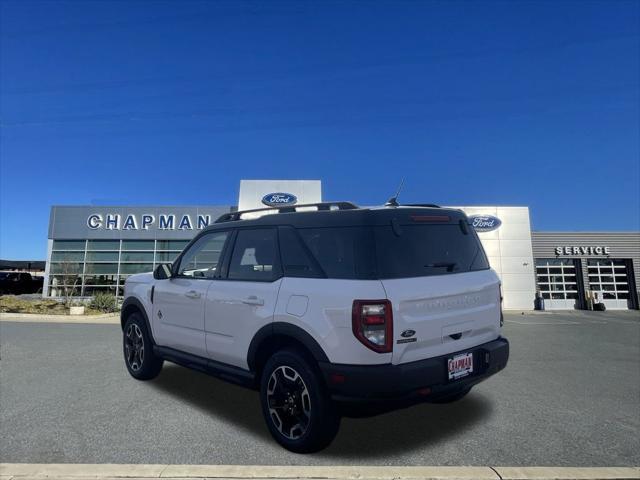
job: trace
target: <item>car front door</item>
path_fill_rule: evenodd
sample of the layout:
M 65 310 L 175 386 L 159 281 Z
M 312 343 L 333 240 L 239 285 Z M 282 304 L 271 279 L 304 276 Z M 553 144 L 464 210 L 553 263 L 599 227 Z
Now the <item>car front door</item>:
M 264 326 L 272 322 L 282 277 L 278 248 L 277 232 L 275 228 L 238 229 L 228 266 L 222 274 L 222 278 L 213 280 L 207 295 L 205 319 L 206 345 L 209 357 L 214 360 L 246 369 L 248 347 L 255 333 Z
M 180 256 L 172 277 L 168 279 L 156 281 L 154 289 L 153 311 L 154 323 L 157 327 L 155 336 L 158 344 L 196 355 L 206 357 L 206 346 L 204 334 L 204 316 L 206 295 L 212 281 L 218 273 L 218 264 L 222 251 L 229 236 L 229 231 L 205 233 Z

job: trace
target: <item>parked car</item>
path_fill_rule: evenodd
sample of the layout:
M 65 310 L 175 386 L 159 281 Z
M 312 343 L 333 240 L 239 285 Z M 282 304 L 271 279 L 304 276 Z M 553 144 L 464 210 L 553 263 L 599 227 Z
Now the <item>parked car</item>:
M 21 272 L 0 272 L 0 294 L 11 294 L 16 295 L 23 294 L 36 293 L 42 289 L 43 283 L 43 277 L 32 277 L 29 273 Z
M 192 240 L 173 264 L 160 264 L 153 273 L 132 275 L 127 279 L 121 317 L 125 363 L 132 377 L 149 381 L 160 373 L 164 360 L 209 373 L 259 391 L 264 418 L 274 439 L 293 452 L 314 452 L 327 446 L 336 435 L 342 413 L 410 405 L 416 402 L 455 402 L 468 394 L 472 387 L 506 367 L 509 354 L 509 342 L 501 336 L 502 317 L 500 279 L 490 267 L 479 239 L 461 210 L 410 206 L 363 208 L 343 202 L 276 208 L 257 218 L 261 211 L 234 212 L 224 215 Z

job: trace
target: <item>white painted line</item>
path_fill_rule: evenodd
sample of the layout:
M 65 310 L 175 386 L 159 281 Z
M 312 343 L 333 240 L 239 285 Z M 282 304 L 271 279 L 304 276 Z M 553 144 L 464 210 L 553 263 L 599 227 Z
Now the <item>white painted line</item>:
M 396 480 L 408 479 L 413 480 L 603 480 L 640 480 L 640 469 L 636 467 L 597 467 L 593 468 L 571 467 L 457 467 L 450 466 L 440 467 L 342 466 L 252 466 L 230 465 L 127 465 L 105 464 L 10 464 L 0 464 L 0 479 L 20 480 L 49 478 L 78 480 L 91 478 L 96 479 L 177 479 L 202 478 L 223 479 L 281 479 Z

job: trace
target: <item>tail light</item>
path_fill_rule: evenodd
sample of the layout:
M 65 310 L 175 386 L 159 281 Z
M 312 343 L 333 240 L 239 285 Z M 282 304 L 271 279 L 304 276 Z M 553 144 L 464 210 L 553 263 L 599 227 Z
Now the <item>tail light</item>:
M 393 322 L 391 301 L 386 300 L 356 300 L 353 302 L 352 315 L 352 324 L 353 332 L 357 339 L 367 347 L 376 352 L 381 353 L 387 353 L 392 351 L 393 343 Z

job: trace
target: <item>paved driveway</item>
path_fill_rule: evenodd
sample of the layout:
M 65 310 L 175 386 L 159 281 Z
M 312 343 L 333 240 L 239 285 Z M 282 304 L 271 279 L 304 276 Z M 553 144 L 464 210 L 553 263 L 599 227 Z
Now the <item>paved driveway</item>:
M 621 466 L 640 465 L 640 317 L 638 312 L 572 312 L 563 314 L 506 314 L 505 334 L 511 341 L 512 358 L 506 370 L 478 387 L 464 400 L 454 405 L 421 405 L 368 419 L 344 419 L 337 438 L 330 448 L 316 455 L 299 456 L 283 450 L 271 440 L 261 417 L 257 393 L 167 363 L 157 380 L 139 383 L 127 375 L 121 356 L 119 325 L 79 325 L 1 322 L 0 327 L 1 351 L 0 386 L 0 462 L 23 462 L 231 464 L 542 465 Z

